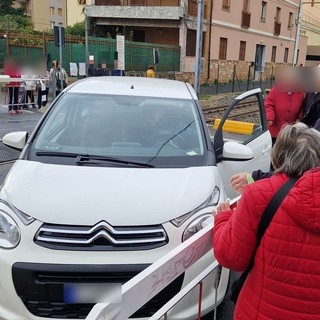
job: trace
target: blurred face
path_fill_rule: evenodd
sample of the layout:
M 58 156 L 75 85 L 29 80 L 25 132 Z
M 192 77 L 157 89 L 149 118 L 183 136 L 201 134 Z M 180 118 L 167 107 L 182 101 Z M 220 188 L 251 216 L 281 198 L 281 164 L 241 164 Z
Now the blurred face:
M 299 76 L 297 68 L 280 68 L 276 73 L 275 80 L 276 78 L 276 84 L 280 90 L 281 91 L 286 92 L 290 92 L 301 91 L 300 84 L 300 76 Z

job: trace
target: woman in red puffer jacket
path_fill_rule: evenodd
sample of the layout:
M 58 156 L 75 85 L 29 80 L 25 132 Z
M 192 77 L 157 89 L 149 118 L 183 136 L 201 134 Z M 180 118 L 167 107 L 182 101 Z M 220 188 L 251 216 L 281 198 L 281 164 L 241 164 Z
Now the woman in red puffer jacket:
M 241 291 L 235 309 L 234 320 L 269 320 L 273 319 L 296 320 L 320 320 L 320 168 L 315 168 L 320 166 L 320 133 L 300 123 L 284 127 L 279 135 L 272 152 L 272 161 L 276 171 L 275 175 L 269 178 L 258 181 L 245 187 L 237 208 L 233 212 L 227 203 L 220 204 L 214 213 L 215 221 L 213 239 L 213 246 L 215 257 L 222 266 L 241 272 L 247 268 L 256 246 L 256 237 L 258 225 L 265 208 L 278 189 L 291 177 L 301 177 L 290 191 L 282 203 L 265 233 L 254 257 L 254 263 Z
M 284 68 L 276 73 L 276 85 L 274 86 L 266 97 L 264 103 L 269 130 L 271 134 L 273 145 L 281 129 L 284 125 L 293 124 L 301 120 L 303 116 L 303 109 L 304 93 L 300 92 L 301 88 L 299 84 L 299 79 L 293 72 L 292 68 Z

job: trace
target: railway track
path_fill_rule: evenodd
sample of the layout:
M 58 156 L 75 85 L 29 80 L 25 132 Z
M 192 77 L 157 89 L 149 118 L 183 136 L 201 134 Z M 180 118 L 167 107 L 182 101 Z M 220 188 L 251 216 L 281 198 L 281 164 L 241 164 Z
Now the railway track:
M 247 101 L 249 102 L 240 103 L 232 110 L 228 117 L 228 119 L 235 119 L 239 121 L 247 121 L 247 118 L 253 116 L 259 112 L 258 102 L 256 101 L 251 102 Z M 216 106 L 204 108 L 203 110 L 206 120 L 207 123 L 213 123 L 216 118 L 220 118 L 223 116 L 229 105 L 224 105 L 222 106 Z

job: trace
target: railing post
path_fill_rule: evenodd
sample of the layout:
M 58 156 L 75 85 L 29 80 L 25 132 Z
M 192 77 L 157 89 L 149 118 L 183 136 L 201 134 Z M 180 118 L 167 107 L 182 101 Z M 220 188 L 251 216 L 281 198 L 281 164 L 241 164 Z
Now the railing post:
M 234 92 L 235 78 L 236 69 L 236 65 L 234 64 L 233 72 L 232 83 L 232 94 Z
M 196 319 L 201 320 L 201 309 L 202 303 L 203 287 L 203 282 L 201 281 L 199 285 L 199 291 L 198 306 L 198 318 Z
M 219 62 L 218 61 L 217 76 L 216 80 L 217 78 L 216 89 L 216 94 L 218 94 L 219 82 L 220 67 Z

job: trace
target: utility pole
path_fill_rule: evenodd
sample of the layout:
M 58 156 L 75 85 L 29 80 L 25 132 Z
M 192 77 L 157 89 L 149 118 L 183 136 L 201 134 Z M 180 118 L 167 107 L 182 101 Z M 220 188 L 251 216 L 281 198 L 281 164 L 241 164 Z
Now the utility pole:
M 89 27 L 89 19 L 86 13 L 85 9 L 84 8 L 85 18 L 85 61 L 86 73 L 86 77 L 90 76 L 89 75 L 89 43 L 88 39 Z
M 198 0 L 198 5 L 197 26 L 196 47 L 196 54 L 195 73 L 194 88 L 196 93 L 199 98 L 200 95 L 200 90 L 201 70 L 201 62 L 202 50 L 203 30 L 203 18 L 204 4 L 204 0 Z
M 299 4 L 297 20 L 296 34 L 295 38 L 294 51 L 292 65 L 295 66 L 297 62 L 298 51 L 299 47 L 300 34 L 301 28 L 301 14 L 303 2 L 303 0 L 300 0 Z

